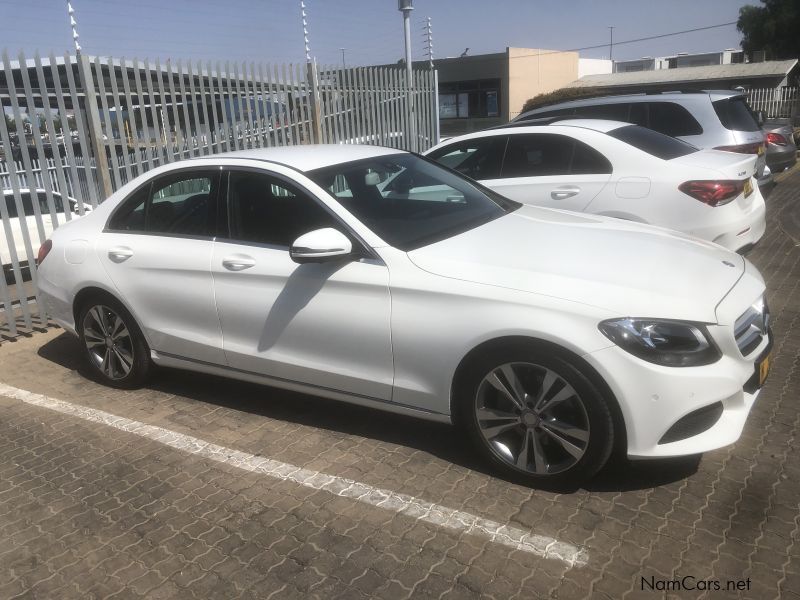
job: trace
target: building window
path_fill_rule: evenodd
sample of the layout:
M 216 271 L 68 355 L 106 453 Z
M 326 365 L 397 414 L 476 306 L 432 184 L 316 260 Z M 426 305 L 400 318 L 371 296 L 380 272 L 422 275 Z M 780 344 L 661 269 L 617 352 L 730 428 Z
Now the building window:
M 439 89 L 439 115 L 441 119 L 459 119 L 489 117 L 500 117 L 499 102 L 499 96 L 500 80 L 484 80 L 482 81 L 456 82 L 440 84 Z

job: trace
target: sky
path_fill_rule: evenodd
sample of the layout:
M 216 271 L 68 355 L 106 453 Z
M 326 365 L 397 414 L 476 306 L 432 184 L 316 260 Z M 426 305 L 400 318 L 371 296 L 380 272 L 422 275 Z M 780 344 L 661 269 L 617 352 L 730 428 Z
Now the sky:
M 564 50 L 607 44 L 611 25 L 615 42 L 613 58 L 620 60 L 687 52 L 715 51 L 739 47 L 740 37 L 734 25 L 629 44 L 618 42 L 736 21 L 740 7 L 749 2 L 727 0 L 415 0 L 411 19 L 413 59 L 424 59 L 424 28 L 428 16 L 432 20 L 434 57 L 459 56 L 468 46 L 470 55 L 502 51 L 508 46 Z M 82 52 L 94 56 L 183 59 L 192 61 L 303 62 L 304 52 L 299 0 L 73 0 Z M 404 53 L 402 19 L 395 0 L 305 0 L 311 52 L 320 64 L 341 64 L 343 46 L 347 66 L 396 62 Z M 65 0 L 0 0 L 0 49 L 6 49 L 13 58 L 22 50 L 29 57 L 38 50 L 42 55 L 74 51 Z M 608 58 L 609 47 L 582 51 L 581 57 Z

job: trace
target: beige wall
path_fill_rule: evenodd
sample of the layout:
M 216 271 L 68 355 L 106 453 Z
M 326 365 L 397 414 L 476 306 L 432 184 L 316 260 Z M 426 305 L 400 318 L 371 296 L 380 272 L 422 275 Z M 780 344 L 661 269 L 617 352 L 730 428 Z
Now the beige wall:
M 579 56 L 577 52 L 555 52 L 551 50 L 540 49 L 514 48 L 508 47 L 507 51 L 508 61 L 508 92 L 505 97 L 508 118 L 512 119 L 519 114 L 525 101 L 539 94 L 556 90 L 569 84 L 578 78 L 578 64 Z

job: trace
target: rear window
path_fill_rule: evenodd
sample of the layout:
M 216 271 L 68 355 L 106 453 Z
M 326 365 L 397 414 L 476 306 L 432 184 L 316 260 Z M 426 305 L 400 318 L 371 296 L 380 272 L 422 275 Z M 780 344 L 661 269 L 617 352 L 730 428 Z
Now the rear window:
M 668 160 L 687 155 L 699 151 L 696 147 L 683 141 L 674 138 L 640 126 L 630 125 L 610 131 L 608 135 L 633 146 L 660 159 Z
M 726 129 L 736 131 L 759 131 L 760 128 L 757 121 L 743 97 L 734 97 L 734 98 L 719 100 L 712 103 L 714 109 L 722 124 Z

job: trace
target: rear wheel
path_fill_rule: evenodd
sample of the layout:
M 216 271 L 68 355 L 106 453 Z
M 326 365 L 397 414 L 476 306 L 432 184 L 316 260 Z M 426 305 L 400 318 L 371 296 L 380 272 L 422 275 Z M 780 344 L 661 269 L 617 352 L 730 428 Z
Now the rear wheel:
M 454 406 L 456 422 L 466 430 L 474 445 L 486 459 L 505 473 L 535 485 L 554 486 L 579 485 L 585 482 L 608 461 L 614 442 L 614 428 L 611 413 L 604 397 L 572 362 L 558 355 L 533 348 L 519 348 L 493 352 L 478 359 L 473 363 L 458 390 Z
M 76 323 L 85 356 L 94 375 L 107 385 L 120 388 L 135 388 L 143 384 L 149 374 L 151 367 L 148 348 L 140 329 L 131 315 L 119 302 L 109 297 L 101 297 L 85 302 L 78 314 Z

